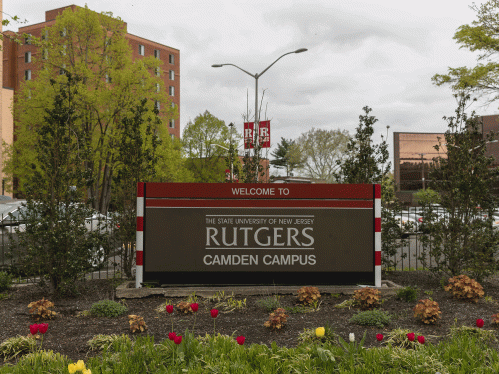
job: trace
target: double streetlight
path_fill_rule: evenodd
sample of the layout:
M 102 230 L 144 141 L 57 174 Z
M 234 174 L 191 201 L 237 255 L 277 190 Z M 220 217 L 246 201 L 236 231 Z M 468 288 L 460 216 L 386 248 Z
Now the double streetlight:
M 254 155 L 256 159 L 256 179 L 258 182 L 258 173 L 259 159 L 257 150 L 259 143 L 259 126 L 258 103 L 258 78 L 260 77 L 272 66 L 280 59 L 288 54 L 304 52 L 308 50 L 305 48 L 301 48 L 294 51 L 290 52 L 284 54 L 278 58 L 271 64 L 260 73 L 252 74 L 245 70 L 234 64 L 227 63 L 223 64 L 213 64 L 212 67 L 216 68 L 228 65 L 234 66 L 249 75 L 255 79 L 255 110 L 254 133 L 255 138 L 254 147 Z

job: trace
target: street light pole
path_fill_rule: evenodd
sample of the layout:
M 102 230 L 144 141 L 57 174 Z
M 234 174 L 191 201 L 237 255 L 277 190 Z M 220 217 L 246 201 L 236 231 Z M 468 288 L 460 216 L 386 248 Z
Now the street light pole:
M 278 58 L 271 64 L 260 73 L 252 74 L 236 65 L 228 63 L 222 64 L 214 64 L 211 66 L 216 68 L 228 65 L 233 66 L 239 69 L 249 75 L 255 79 L 255 116 L 253 134 L 255 140 L 253 144 L 254 150 L 254 157 L 256 161 L 256 168 L 255 172 L 256 176 L 256 180 L 258 183 L 258 176 L 259 164 L 260 164 L 258 148 L 259 144 L 259 122 L 258 99 L 258 78 L 260 77 L 272 66 L 280 59 L 288 54 L 305 52 L 308 49 L 304 48 L 300 48 L 300 49 L 290 52 L 284 54 Z

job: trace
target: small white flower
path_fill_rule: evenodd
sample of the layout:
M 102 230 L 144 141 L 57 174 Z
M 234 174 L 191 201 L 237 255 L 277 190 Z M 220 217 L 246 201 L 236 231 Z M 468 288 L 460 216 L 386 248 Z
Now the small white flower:
M 355 337 L 354 333 L 350 333 L 349 336 L 349 338 L 350 342 L 354 342 L 355 341 Z

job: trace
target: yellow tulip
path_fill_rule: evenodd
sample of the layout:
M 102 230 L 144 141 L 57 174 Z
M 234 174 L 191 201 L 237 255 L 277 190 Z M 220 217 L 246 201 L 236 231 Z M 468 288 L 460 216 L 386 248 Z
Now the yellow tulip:
M 84 363 L 84 361 L 82 360 L 78 360 L 76 365 L 75 366 L 76 370 L 82 371 L 86 369 Z
M 325 328 L 323 327 L 318 327 L 316 330 L 316 336 L 319 337 L 323 337 L 325 334 Z
M 68 365 L 68 370 L 70 374 L 74 374 L 76 371 L 77 370 L 75 364 L 72 363 Z
M 85 374 L 91 374 L 91 370 L 89 369 L 85 370 L 84 369 L 82 373 Z

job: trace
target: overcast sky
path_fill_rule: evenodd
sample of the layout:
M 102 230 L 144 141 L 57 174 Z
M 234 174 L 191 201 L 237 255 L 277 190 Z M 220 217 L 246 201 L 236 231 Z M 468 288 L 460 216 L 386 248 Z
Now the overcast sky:
M 237 65 L 253 74 L 261 72 L 282 54 L 306 47 L 308 52 L 284 56 L 259 79 L 259 97 L 265 88 L 264 107 L 271 122 L 271 142 L 274 147 L 282 137 L 293 139 L 312 128 L 347 130 L 353 137 L 364 106 L 369 106 L 377 120 L 373 138 L 377 143 L 388 132 L 390 158 L 393 171 L 393 132 L 446 132 L 447 124 L 441 117 L 453 115 L 457 104 L 449 87 L 435 87 L 430 80 L 433 75 L 446 73 L 448 67 L 472 66 L 476 65 L 476 55 L 458 46 L 452 38 L 458 27 L 472 22 L 477 17 L 467 0 L 396 1 L 388 0 L 354 1 L 330 0 L 304 1 L 218 0 L 146 1 L 76 0 L 3 0 L 4 13 L 27 19 L 29 24 L 44 22 L 45 11 L 73 4 L 82 6 L 86 3 L 91 10 L 112 12 L 128 24 L 128 32 L 175 48 L 180 50 L 181 128 L 206 110 L 227 123 L 234 122 L 240 133 L 243 127 L 242 113 L 246 113 L 247 95 L 249 91 L 249 107 L 254 109 L 255 79 L 234 67 L 211 68 L 211 64 L 230 63 Z M 486 107 L 473 106 L 479 115 L 499 113 L 499 102 Z M 5 28 L 17 31 L 16 25 Z

